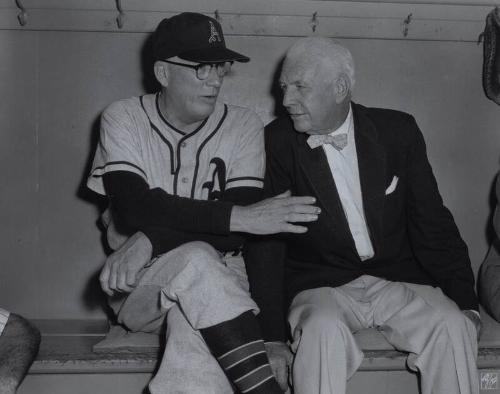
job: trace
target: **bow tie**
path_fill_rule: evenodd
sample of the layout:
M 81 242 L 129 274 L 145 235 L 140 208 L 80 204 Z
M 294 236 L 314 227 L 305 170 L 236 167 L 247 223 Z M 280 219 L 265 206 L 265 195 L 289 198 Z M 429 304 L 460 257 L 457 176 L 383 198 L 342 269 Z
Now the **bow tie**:
M 317 147 L 325 144 L 329 144 L 339 151 L 346 147 L 348 142 L 347 137 L 348 137 L 347 133 L 340 133 L 342 134 L 332 135 L 327 134 L 325 135 L 321 134 L 317 135 L 312 135 L 308 137 L 307 142 L 311 149 L 313 149 Z

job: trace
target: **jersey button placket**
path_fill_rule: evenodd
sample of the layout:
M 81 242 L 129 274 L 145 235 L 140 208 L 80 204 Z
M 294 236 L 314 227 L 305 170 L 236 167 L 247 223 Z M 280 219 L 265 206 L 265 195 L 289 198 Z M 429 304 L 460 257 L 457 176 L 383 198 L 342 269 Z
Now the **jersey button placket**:
M 189 193 L 187 186 L 188 186 L 189 181 L 189 177 L 185 176 L 181 176 L 180 180 L 182 185 L 179 191 L 183 194 L 181 195 L 188 195 Z M 182 150 L 184 150 L 187 146 L 187 142 L 185 141 L 183 141 L 179 144 Z M 181 175 L 183 171 L 184 172 L 182 168 L 181 169 L 181 174 L 178 175 Z M 180 155 L 184 156 L 183 154 Z
M 190 154 L 188 147 L 189 145 L 187 141 L 183 141 L 179 143 L 181 150 L 179 153 L 182 158 L 180 163 L 182 163 L 179 175 L 180 185 L 179 189 L 180 195 L 189 196 L 191 191 L 191 177 L 189 176 L 190 172 L 190 166 L 189 161 L 186 161 Z

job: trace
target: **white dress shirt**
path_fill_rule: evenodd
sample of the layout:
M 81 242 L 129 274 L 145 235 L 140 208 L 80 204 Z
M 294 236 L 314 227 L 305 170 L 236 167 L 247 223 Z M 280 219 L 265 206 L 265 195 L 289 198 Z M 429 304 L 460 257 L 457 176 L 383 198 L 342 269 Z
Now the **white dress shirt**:
M 347 145 L 342 150 L 338 150 L 330 144 L 322 145 L 326 154 L 330 169 L 332 173 L 347 221 L 356 246 L 357 252 L 362 261 L 374 257 L 374 252 L 368 230 L 364 213 L 355 141 L 354 123 L 353 119 L 352 108 L 350 108 L 347 118 L 341 126 L 336 130 L 329 134 L 334 135 L 345 133 L 347 134 Z
M 343 124 L 336 130 L 328 134 L 335 135 L 347 133 L 347 145 L 340 151 L 331 145 L 327 144 L 322 145 L 327 157 L 328 163 L 334 179 L 344 212 L 346 216 L 351 233 L 353 237 L 358 255 L 362 261 L 372 258 L 374 253 L 368 230 L 364 213 L 359 175 L 359 172 L 355 142 L 355 134 L 352 108 L 351 106 L 348 115 Z M 476 315 L 480 318 L 480 313 L 475 310 L 471 310 Z

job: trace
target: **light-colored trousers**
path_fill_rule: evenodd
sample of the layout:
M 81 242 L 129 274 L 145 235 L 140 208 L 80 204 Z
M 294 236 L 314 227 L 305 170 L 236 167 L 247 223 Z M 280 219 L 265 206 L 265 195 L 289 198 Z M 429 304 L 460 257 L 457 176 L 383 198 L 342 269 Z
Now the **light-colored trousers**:
M 258 308 L 249 295 L 247 277 L 242 257 L 223 256 L 208 244 L 201 242 L 189 242 L 163 255 L 141 273 L 142 276 L 136 288 L 127 298 L 123 304 L 113 307 L 118 313 L 118 320 L 134 331 L 158 331 L 167 313 L 167 324 L 165 348 L 160 366 L 149 386 L 151 394 L 226 394 L 233 393 L 232 386 L 217 361 L 211 353 L 198 330 L 232 319 L 249 310 L 258 313 Z
M 346 390 L 346 380 L 352 376 L 362 362 L 363 355 L 352 334 L 364 328 L 376 327 L 396 349 L 408 352 L 407 364 L 409 368 L 420 373 L 422 394 L 479 394 L 476 362 L 477 354 L 477 336 L 475 326 L 440 289 L 429 286 L 395 282 L 365 275 L 337 288 L 325 287 L 303 291 L 295 297 L 290 308 L 288 317 L 293 337 L 292 349 L 295 353 L 292 376 L 295 394 L 344 394 Z

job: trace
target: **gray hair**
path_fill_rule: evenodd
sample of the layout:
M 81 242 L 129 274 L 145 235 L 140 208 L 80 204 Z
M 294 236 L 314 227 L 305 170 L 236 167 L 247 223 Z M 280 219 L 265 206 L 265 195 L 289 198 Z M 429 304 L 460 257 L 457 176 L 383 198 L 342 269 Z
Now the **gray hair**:
M 286 54 L 287 59 L 300 57 L 301 60 L 308 64 L 317 64 L 321 62 L 333 70 L 335 70 L 339 73 L 343 73 L 348 77 L 351 88 L 354 86 L 355 80 L 354 62 L 350 51 L 332 39 L 324 37 L 308 37 L 297 40 L 289 49 Z

